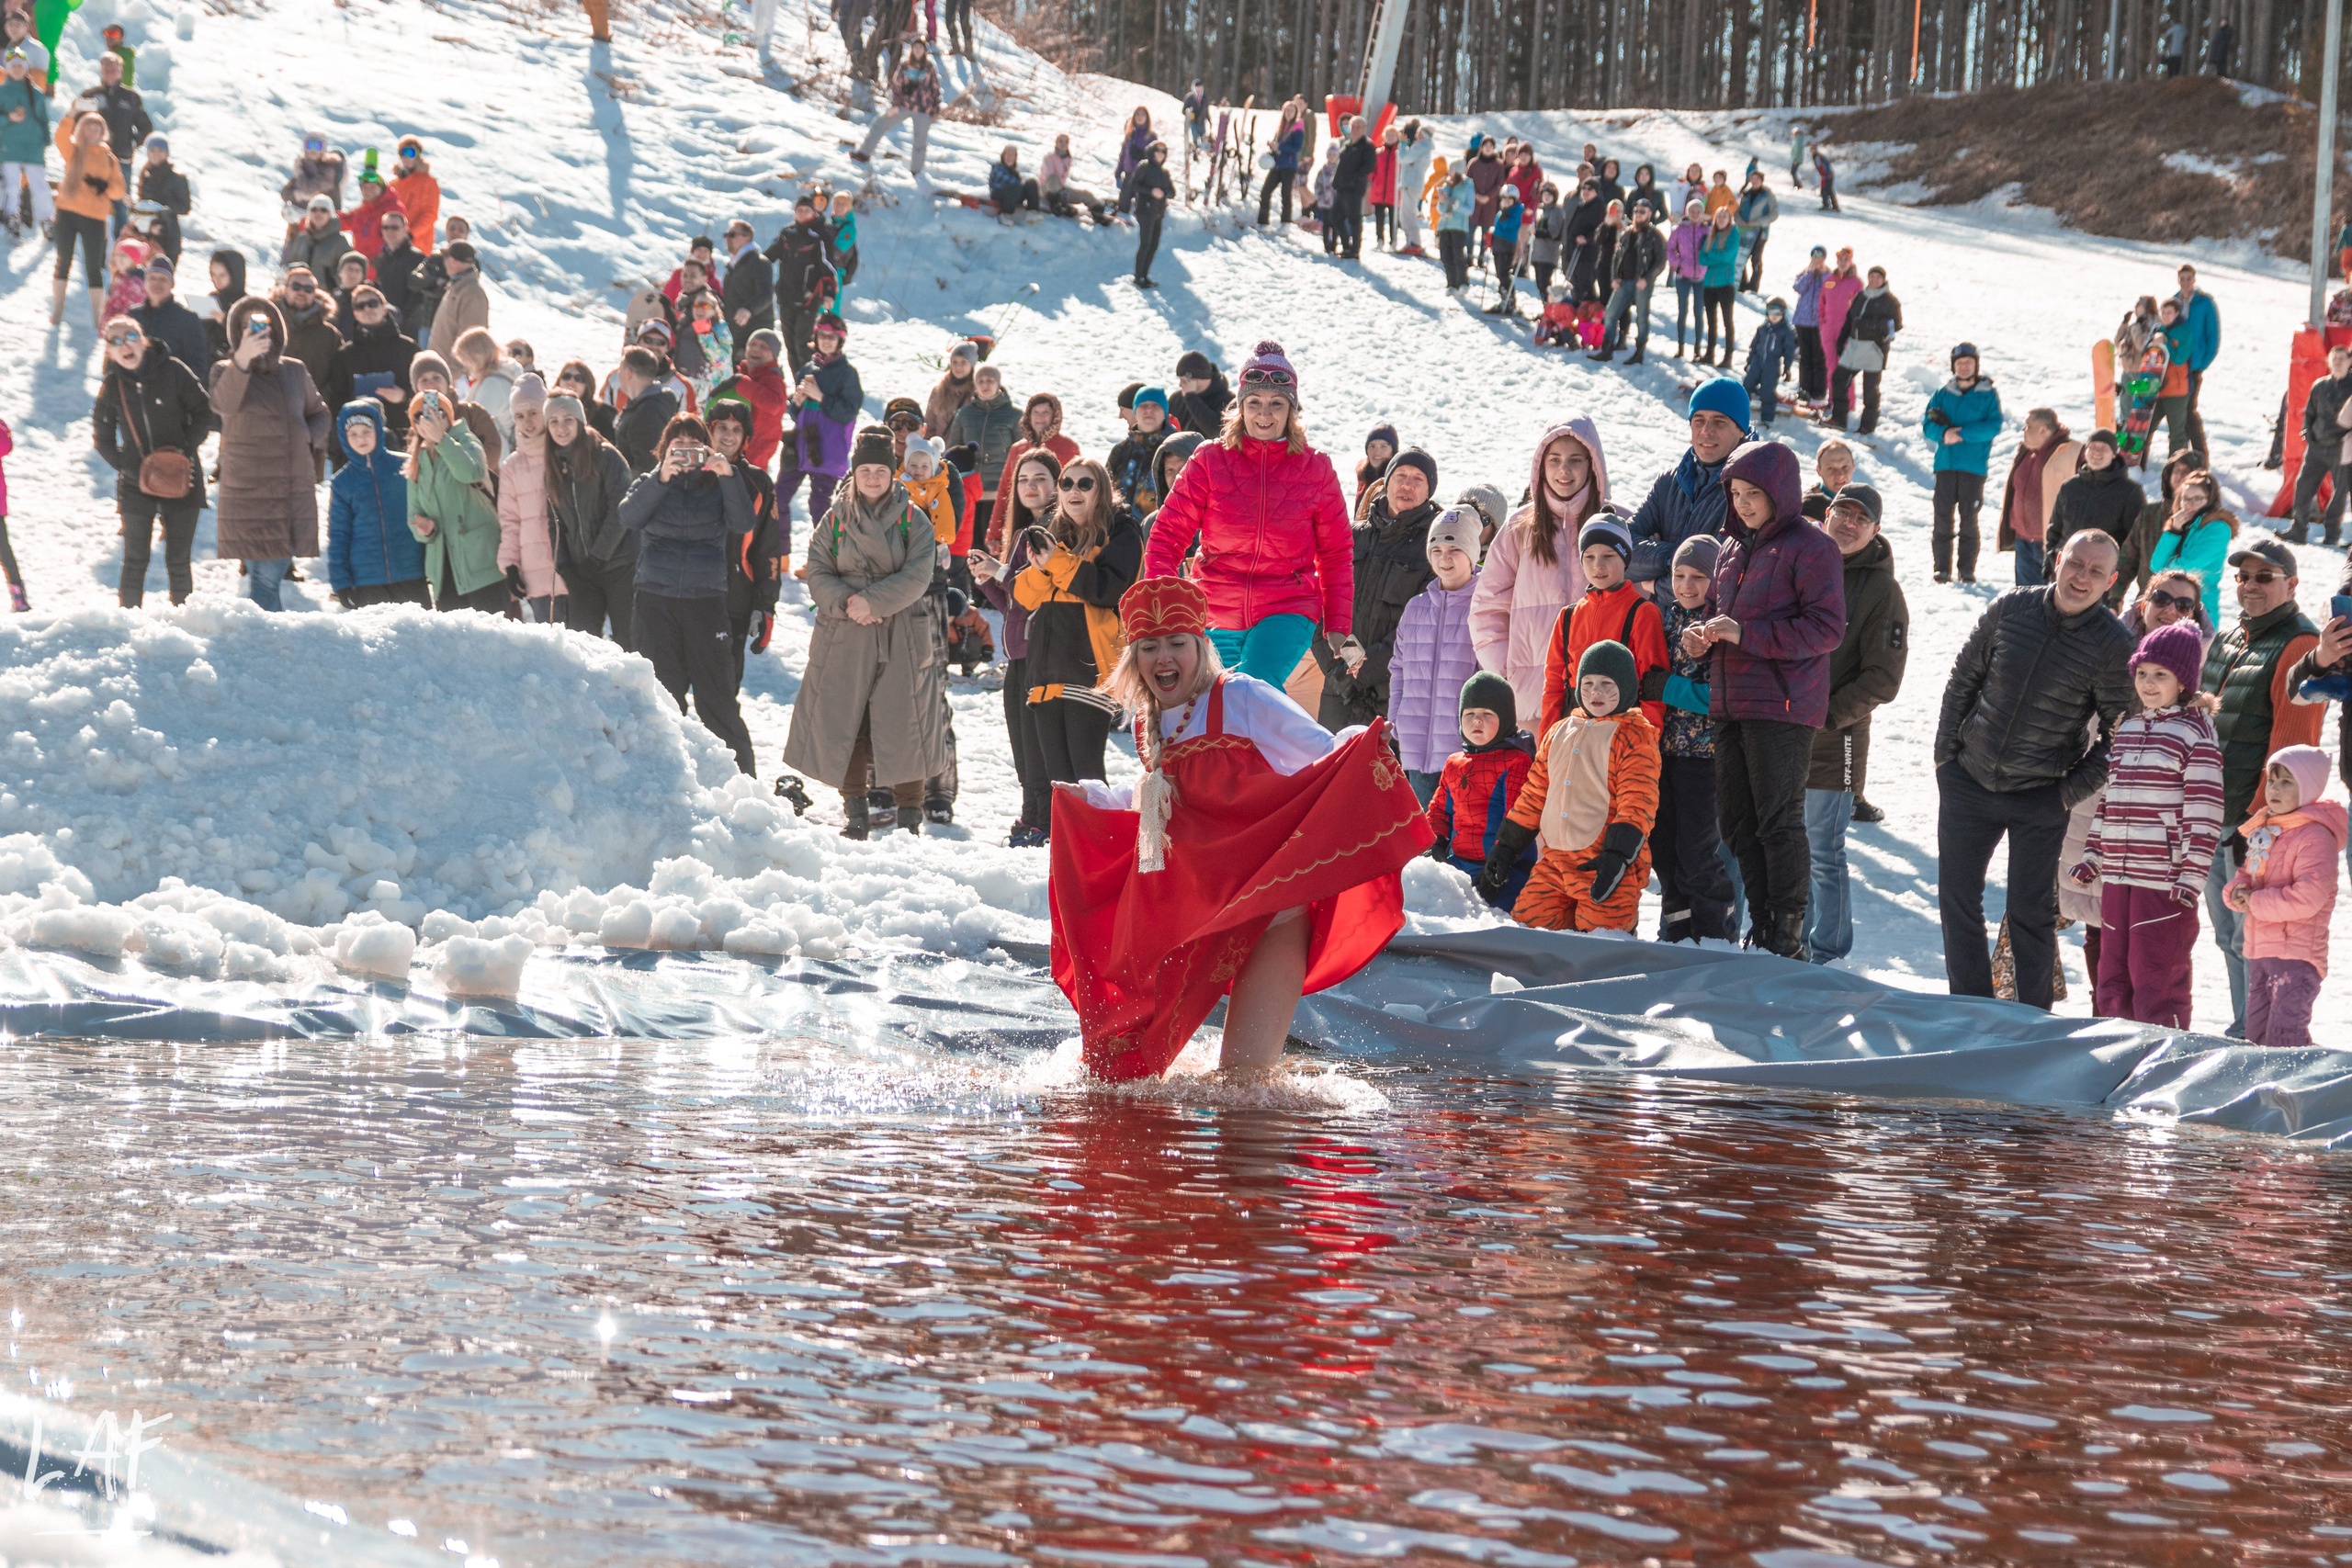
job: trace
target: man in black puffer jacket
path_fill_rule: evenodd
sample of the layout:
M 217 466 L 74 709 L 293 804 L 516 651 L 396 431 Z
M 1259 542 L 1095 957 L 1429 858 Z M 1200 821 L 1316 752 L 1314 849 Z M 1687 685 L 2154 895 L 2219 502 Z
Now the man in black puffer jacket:
M 2007 907 L 2019 1001 L 2048 1010 L 2052 1004 L 2058 863 L 2071 807 L 2101 786 L 2107 776 L 2109 738 L 2135 703 L 2128 665 L 2135 637 L 2102 603 L 2117 574 L 2117 546 L 2103 530 L 2086 530 L 2072 537 L 2053 565 L 2052 586 L 2018 589 L 2000 596 L 1984 611 L 1956 661 L 1944 694 L 1934 753 L 1939 794 L 1939 906 L 1949 987 L 1953 996 L 1994 995 L 1983 904 L 1985 873 L 2000 839 L 2009 837 Z M 2100 739 L 2087 747 L 2084 737 L 2096 716 Z
M 2098 429 L 2084 443 L 2080 469 L 2060 485 L 2045 537 L 2045 560 L 2052 566 L 2068 537 L 2090 528 L 2104 532 L 2116 540 L 2120 551 L 2118 578 L 2108 597 L 2111 607 L 2118 605 L 2133 581 L 2137 566 L 2130 543 L 2138 515 L 2146 500 L 2139 482 L 2119 455 L 2114 433 Z
M 1434 459 L 1419 448 L 1408 448 L 1393 457 L 1384 474 L 1384 492 L 1354 532 L 1352 639 L 1363 650 L 1362 661 L 1351 664 L 1319 637 L 1312 648 L 1325 676 L 1318 721 L 1333 731 L 1387 715 L 1390 696 L 1390 665 L 1396 632 L 1405 609 L 1436 576 L 1427 558 L 1428 529 L 1443 509 L 1435 500 L 1437 471 Z

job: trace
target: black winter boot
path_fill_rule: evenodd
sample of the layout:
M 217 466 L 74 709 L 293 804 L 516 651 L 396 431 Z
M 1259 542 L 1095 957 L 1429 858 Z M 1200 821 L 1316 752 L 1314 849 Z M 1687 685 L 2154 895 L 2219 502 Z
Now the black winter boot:
M 870 823 L 867 800 L 863 794 L 850 794 L 844 793 L 845 824 L 842 833 L 844 838 L 854 840 L 866 840 L 870 835 Z

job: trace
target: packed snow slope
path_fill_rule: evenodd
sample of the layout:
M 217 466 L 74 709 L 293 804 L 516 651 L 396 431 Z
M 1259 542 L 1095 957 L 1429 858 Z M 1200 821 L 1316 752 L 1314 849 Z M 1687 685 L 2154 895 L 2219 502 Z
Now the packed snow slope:
M 0 931 L 140 956 L 145 926 L 198 968 L 205 948 L 148 908 L 86 919 L 71 911 L 154 896 L 286 968 L 338 955 L 365 972 L 391 973 L 404 955 L 384 925 L 414 923 L 446 984 L 501 988 L 529 943 L 601 941 L 775 952 L 882 942 L 961 950 L 1043 931 L 1045 856 L 999 848 L 1018 803 L 991 684 L 956 681 L 963 791 L 955 829 L 846 845 L 830 790 L 806 821 L 714 769 L 707 738 L 662 707 L 637 662 L 548 632 L 384 613 L 267 619 L 227 602 L 238 580 L 200 533 L 198 604 L 164 612 L 159 562 L 141 614 L 110 612 L 119 558 L 109 475 L 90 451 L 86 419 L 98 356 L 85 321 L 46 329 L 48 253 L 20 243 L 0 307 L 0 403 L 15 429 L 13 529 L 37 610 L 0 629 L 11 863 Z M 530 339 L 542 364 L 614 362 L 627 290 L 667 276 L 688 238 L 741 213 L 770 237 L 807 176 L 859 188 L 845 144 L 862 132 L 823 7 L 786 1 L 769 60 L 657 4 L 635 8 L 607 48 L 564 6 L 526 23 L 492 0 L 376 0 L 166 13 L 147 0 L 87 0 L 66 31 L 64 80 L 88 82 L 100 26 L 119 17 L 148 63 L 168 51 L 170 85 L 149 100 L 198 189 L 180 288 L 193 299 L 214 245 L 238 245 L 270 276 L 283 222 L 275 194 L 305 129 L 355 151 L 414 131 L 484 253 L 497 333 Z M 1083 186 L 1109 191 L 1118 124 L 1137 102 L 1172 132 L 1174 104 L 1122 82 L 1064 78 L 983 23 L 979 68 L 949 62 L 946 94 L 996 126 L 949 118 L 933 128 L 929 186 L 910 178 L 895 131 L 861 200 L 861 269 L 844 307 L 871 415 L 893 394 L 922 395 L 956 337 L 987 331 L 1015 401 L 1040 389 L 1062 394 L 1072 436 L 1096 455 L 1115 440 L 1118 388 L 1169 377 L 1181 351 L 1200 346 L 1230 369 L 1261 336 L 1281 338 L 1300 370 L 1308 427 L 1346 465 L 1373 423 L 1388 421 L 1437 458 L 1445 496 L 1481 480 L 1519 494 L 1541 429 L 1575 412 L 1598 421 L 1616 500 L 1632 508 L 1685 445 L 1670 296 L 1637 369 L 1529 349 L 1524 328 L 1444 296 L 1435 262 L 1379 255 L 1337 266 L 1312 235 L 1181 208 L 1171 215 L 1152 294 L 1130 288 L 1131 233 L 1042 218 L 1007 223 L 930 194 L 982 189 L 988 162 L 1012 144 L 1026 171 L 1067 130 Z M 1941 988 L 1930 745 L 1943 678 L 1968 628 L 2011 572 L 1987 545 L 1977 586 L 1935 586 L 1928 574 L 1929 451 L 1917 422 L 1956 340 L 1979 344 L 2012 433 L 1995 448 L 1996 495 L 2024 410 L 2045 403 L 2087 432 L 2089 349 L 2139 293 L 2168 293 L 2178 260 L 2196 259 L 2225 326 L 2204 410 L 2223 487 L 2250 518 L 2276 488 L 2261 468 L 2304 287 L 2292 269 L 2243 243 L 2157 249 L 2071 233 L 2043 212 L 1996 204 L 1920 209 L 1849 195 L 1841 216 L 1787 188 L 1784 118 L 1623 111 L 1442 121 L 1449 157 L 1473 129 L 1532 137 L 1550 168 L 1592 140 L 1625 163 L 1771 170 L 1785 208 L 1766 258 L 1780 288 L 1815 243 L 1888 268 L 1906 317 L 1862 474 L 1881 487 L 1915 633 L 1905 689 L 1876 724 L 1868 790 L 1889 821 L 1851 834 L 1859 941 L 1850 966 L 1897 984 Z M 763 773 L 773 775 L 808 647 L 808 610 L 790 586 L 773 649 L 752 664 L 744 697 Z M 1418 864 L 1408 895 L 1431 925 L 1475 918 L 1457 876 Z M 229 805 L 269 747 L 285 757 L 273 805 Z M 2199 1021 L 2226 1021 L 2218 954 L 2199 949 Z M 2306 550 L 2303 599 L 2320 612 L 2343 559 Z M 2352 987 L 2335 977 L 2318 1016 L 2352 1017 Z M 1810 464 L 1818 435 L 1784 419 L 1778 432 Z M 2087 1010 L 2078 948 L 2068 943 L 2072 1012 Z M 219 678 L 217 702 L 186 673 L 201 661 Z M 288 591 L 313 609 L 325 602 L 317 581 Z M 1742 297 L 1741 349 L 1760 309 Z

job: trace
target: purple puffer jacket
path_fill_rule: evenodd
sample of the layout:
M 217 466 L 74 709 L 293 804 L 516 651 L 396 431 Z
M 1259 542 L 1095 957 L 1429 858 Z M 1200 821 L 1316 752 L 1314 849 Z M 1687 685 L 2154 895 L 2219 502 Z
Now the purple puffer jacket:
M 1463 686 L 1479 668 L 1469 631 L 1470 604 L 1477 581 L 1476 573 L 1461 589 L 1449 591 L 1433 581 L 1405 607 L 1396 633 L 1390 662 L 1390 718 L 1403 766 L 1414 772 L 1440 773 L 1452 753 L 1461 749 L 1458 702 Z
M 1842 639 L 1845 625 L 1842 558 L 1834 539 L 1801 513 L 1802 480 L 1797 457 L 1790 447 L 1772 442 L 1749 442 L 1735 452 L 1722 473 L 1725 490 L 1739 479 L 1764 490 L 1773 502 L 1774 520 L 1759 532 L 1751 532 L 1733 506 L 1726 509 L 1725 541 L 1712 580 L 1717 612 L 1739 624 L 1739 642 L 1715 644 L 1709 712 L 1718 719 L 1786 721 L 1818 728 L 1826 721 L 1832 656 Z

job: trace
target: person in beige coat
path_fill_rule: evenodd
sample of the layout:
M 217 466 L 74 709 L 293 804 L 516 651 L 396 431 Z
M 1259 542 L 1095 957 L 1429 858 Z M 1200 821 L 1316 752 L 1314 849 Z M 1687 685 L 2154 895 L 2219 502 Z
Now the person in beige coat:
M 246 562 L 248 594 L 265 611 L 281 610 L 280 588 L 293 559 L 319 554 L 318 512 L 314 473 L 329 434 L 330 412 L 305 367 L 286 353 L 286 325 L 275 304 L 250 295 L 231 307 L 224 323 L 232 353 L 209 370 L 209 397 L 220 428 L 219 486 L 215 496 L 217 555 Z
M 807 553 L 807 588 L 818 615 L 784 757 L 785 765 L 818 780 L 837 781 L 844 801 L 846 838 L 867 837 L 866 776 L 893 789 L 899 825 L 919 833 L 926 778 L 942 772 L 949 761 L 944 643 L 930 587 L 941 562 L 931 519 L 915 507 L 897 478 L 889 433 L 871 425 L 860 434 L 852 453 L 852 473 L 814 530 Z
M 469 241 L 458 241 L 448 245 L 441 254 L 447 281 L 433 320 L 427 348 L 447 359 L 454 354 L 458 338 L 472 328 L 488 328 L 490 313 L 477 263 L 477 254 Z

